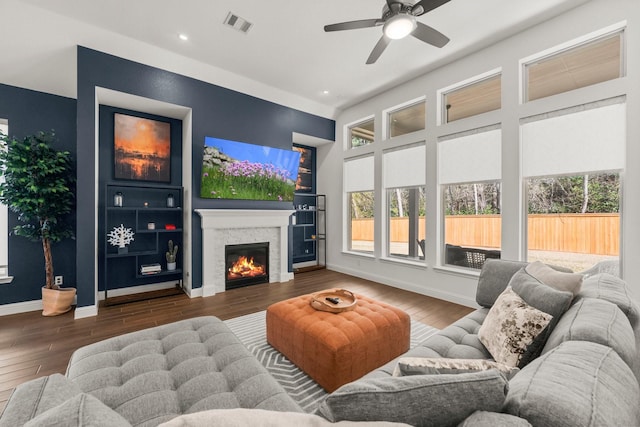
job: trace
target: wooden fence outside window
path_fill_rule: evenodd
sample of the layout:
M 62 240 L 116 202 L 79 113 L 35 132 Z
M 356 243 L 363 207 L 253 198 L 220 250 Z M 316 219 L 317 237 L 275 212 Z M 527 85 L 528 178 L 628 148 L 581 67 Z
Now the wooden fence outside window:
M 620 219 L 618 214 L 528 214 L 528 250 L 567 252 L 615 256 L 619 254 Z M 445 217 L 445 240 L 448 244 L 491 249 L 499 249 L 501 245 L 501 217 L 497 215 L 450 215 Z M 374 229 L 373 219 L 352 219 L 352 241 L 373 241 Z M 390 218 L 390 242 L 408 242 L 409 218 Z M 419 221 L 419 239 L 425 239 L 425 220 L 422 216 Z

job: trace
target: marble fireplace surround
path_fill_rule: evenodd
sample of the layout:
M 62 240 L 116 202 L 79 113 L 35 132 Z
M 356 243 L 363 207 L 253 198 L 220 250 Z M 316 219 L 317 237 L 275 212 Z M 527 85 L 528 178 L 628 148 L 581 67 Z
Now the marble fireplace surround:
M 296 211 L 290 210 L 247 210 L 225 209 L 194 209 L 201 216 L 202 239 L 202 259 L 203 297 L 209 296 L 225 291 L 225 245 L 265 242 L 269 242 L 269 283 L 278 282 L 286 282 L 293 279 L 293 273 L 288 272 L 288 232 L 289 218 Z

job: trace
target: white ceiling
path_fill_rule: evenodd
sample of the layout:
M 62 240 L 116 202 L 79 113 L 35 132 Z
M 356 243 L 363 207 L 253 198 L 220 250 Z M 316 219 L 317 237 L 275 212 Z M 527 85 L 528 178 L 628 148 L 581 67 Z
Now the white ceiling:
M 292 0 L 101 0 L 0 0 L 0 14 L 3 18 L 0 34 L 3 45 L 0 55 L 0 82 L 71 97 L 76 97 L 75 45 L 80 45 L 177 72 L 317 114 L 335 117 L 336 112 L 405 81 L 583 3 L 589 0 L 454 0 L 418 19 L 449 36 L 452 41 L 442 49 L 437 49 L 411 37 L 393 42 L 374 65 L 366 65 L 365 61 L 381 34 L 381 27 L 329 33 L 323 31 L 324 25 L 344 21 L 380 17 L 385 0 L 330 0 L 314 1 Z M 247 35 L 222 25 L 229 11 L 254 24 Z M 190 37 L 186 43 L 178 39 L 178 33 L 185 33 Z

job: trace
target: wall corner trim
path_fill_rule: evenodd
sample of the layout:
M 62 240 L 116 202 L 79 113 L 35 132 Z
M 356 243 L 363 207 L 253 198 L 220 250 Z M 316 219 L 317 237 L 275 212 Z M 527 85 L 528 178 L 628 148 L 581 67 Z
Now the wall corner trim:
M 91 306 L 77 307 L 76 308 L 74 314 L 74 320 L 90 317 L 97 316 L 98 312 L 98 308 L 97 305 L 89 305 Z

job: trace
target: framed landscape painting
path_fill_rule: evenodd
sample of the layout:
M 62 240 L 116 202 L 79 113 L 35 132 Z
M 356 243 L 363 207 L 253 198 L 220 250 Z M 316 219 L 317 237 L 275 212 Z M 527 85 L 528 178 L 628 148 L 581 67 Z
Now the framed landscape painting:
M 118 113 L 114 113 L 114 161 L 115 165 L 114 178 L 118 179 L 142 181 L 170 182 L 171 152 L 170 123 Z

